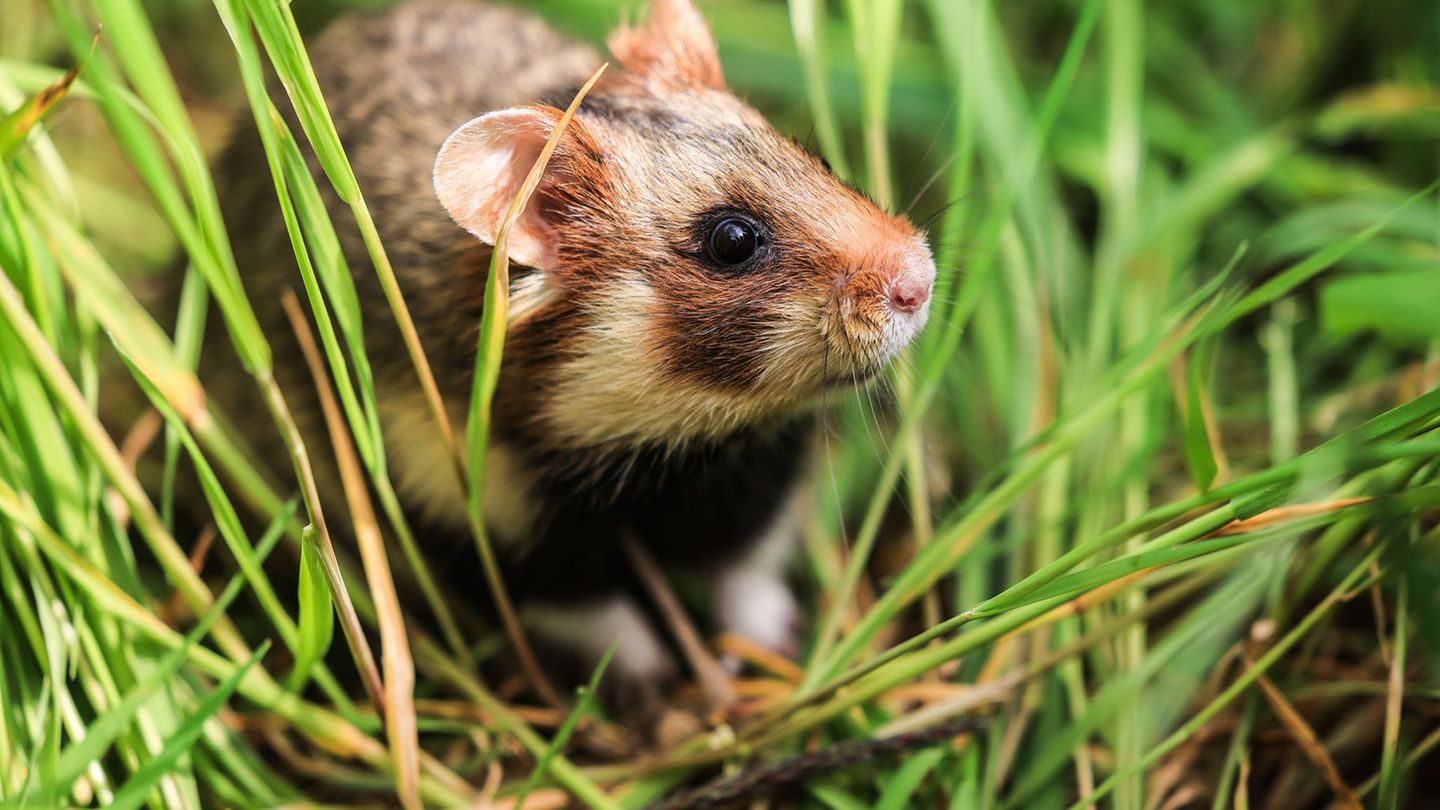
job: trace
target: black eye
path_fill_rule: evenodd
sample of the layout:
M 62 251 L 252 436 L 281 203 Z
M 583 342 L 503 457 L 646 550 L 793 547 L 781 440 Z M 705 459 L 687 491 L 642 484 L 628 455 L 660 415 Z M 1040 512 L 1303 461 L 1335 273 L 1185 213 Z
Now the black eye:
M 735 265 L 745 262 L 755 253 L 760 243 L 760 239 L 753 224 L 739 217 L 727 217 L 715 224 L 710 232 L 708 246 L 711 257 L 720 264 Z

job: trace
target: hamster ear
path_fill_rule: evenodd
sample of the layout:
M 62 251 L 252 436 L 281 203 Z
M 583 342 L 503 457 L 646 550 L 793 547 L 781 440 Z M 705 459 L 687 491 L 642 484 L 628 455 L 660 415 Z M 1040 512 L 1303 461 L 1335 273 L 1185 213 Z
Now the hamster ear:
M 437 155 L 433 173 L 433 185 L 440 202 L 454 221 L 485 243 L 493 245 L 506 213 L 563 113 L 551 107 L 531 106 L 493 111 L 464 124 L 448 137 Z M 555 230 L 561 214 L 548 202 L 556 185 L 562 181 L 565 144 L 585 135 L 580 121 L 572 119 L 538 186 L 509 233 L 508 252 L 514 262 L 549 272 L 555 265 Z
M 606 44 L 624 69 L 648 82 L 676 88 L 697 87 L 723 89 L 725 85 L 716 46 L 705 21 L 690 0 L 653 0 L 645 22 L 639 27 L 623 25 L 611 34 Z

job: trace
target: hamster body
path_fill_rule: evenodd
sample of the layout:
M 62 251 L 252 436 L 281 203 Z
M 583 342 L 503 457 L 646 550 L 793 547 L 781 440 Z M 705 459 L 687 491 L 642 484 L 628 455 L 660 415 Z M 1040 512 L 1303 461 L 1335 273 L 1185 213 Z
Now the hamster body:
M 644 25 L 618 30 L 609 43 L 618 64 L 595 87 L 562 138 L 538 190 L 511 234 L 511 309 L 486 473 L 484 512 L 523 621 L 538 639 L 590 663 L 618 640 L 613 678 L 658 685 L 677 670 L 635 587 L 619 539 L 632 534 L 667 566 L 695 571 L 708 589 L 716 625 L 778 650 L 793 650 L 797 611 L 783 574 L 796 531 L 792 506 L 814 432 L 814 410 L 826 389 L 846 389 L 881 369 L 924 325 L 935 268 L 923 238 L 907 221 L 885 214 L 726 90 L 708 28 L 688 0 L 656 0 Z M 312 62 L 456 427 L 464 424 L 491 248 L 502 215 L 574 92 L 600 64 L 601 56 L 521 12 L 478 2 L 424 1 L 336 22 L 309 49 Z M 431 554 L 478 603 L 490 601 L 475 566 L 464 501 L 353 220 L 311 159 L 358 289 L 392 479 Z M 235 234 L 243 283 L 275 345 L 276 373 L 300 423 L 324 489 L 335 478 L 312 386 L 278 302 L 284 289 L 301 287 L 257 139 L 248 133 L 233 144 L 219 171 L 225 217 Z M 233 360 L 207 375 L 221 391 L 236 377 Z M 280 466 L 286 458 L 278 443 L 263 449 Z

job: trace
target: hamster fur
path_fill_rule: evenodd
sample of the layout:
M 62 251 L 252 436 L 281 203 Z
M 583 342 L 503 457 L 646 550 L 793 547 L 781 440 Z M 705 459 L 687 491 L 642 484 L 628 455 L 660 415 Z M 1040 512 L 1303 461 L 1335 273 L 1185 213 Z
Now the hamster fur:
M 652 624 L 618 541 L 631 533 L 665 566 L 699 573 L 717 625 L 777 650 L 794 652 L 797 607 L 783 576 L 797 530 L 792 509 L 823 391 L 845 389 L 881 370 L 924 326 L 935 269 L 925 239 L 907 220 L 884 213 L 727 90 L 707 24 L 688 0 L 654 0 L 644 24 L 615 31 L 608 44 L 616 62 L 579 109 L 511 238 L 511 309 L 486 470 L 484 511 L 522 620 L 536 639 L 589 664 L 615 641 L 621 645 L 610 677 L 658 685 L 677 672 L 664 637 Z M 501 217 L 569 100 L 602 61 L 597 53 L 515 9 L 461 0 L 423 1 L 340 19 L 312 43 L 310 58 L 432 365 L 453 425 L 464 426 L 490 250 Z M 392 478 L 430 554 L 457 584 L 450 592 L 490 602 L 473 559 L 465 504 L 352 217 L 309 156 L 357 286 Z M 244 284 L 275 347 L 276 374 L 302 428 L 326 496 L 339 490 L 310 378 L 279 304 L 284 290 L 301 286 L 254 128 L 247 125 L 220 163 L 220 189 Z M 207 356 L 207 385 L 245 415 L 237 362 Z M 716 238 L 739 235 L 727 258 L 754 251 L 733 265 L 716 257 Z M 283 446 L 261 438 L 261 448 L 278 470 L 287 468 Z

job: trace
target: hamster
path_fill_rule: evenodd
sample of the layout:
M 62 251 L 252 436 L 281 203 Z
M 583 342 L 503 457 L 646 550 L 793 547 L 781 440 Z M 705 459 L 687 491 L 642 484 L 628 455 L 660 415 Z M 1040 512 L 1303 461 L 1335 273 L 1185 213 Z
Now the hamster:
M 717 630 L 733 631 L 774 650 L 795 653 L 798 609 L 784 576 L 797 533 L 794 508 L 821 402 L 875 375 L 916 336 L 926 321 L 935 268 L 925 237 L 907 220 L 882 211 L 727 89 L 708 26 L 689 0 L 654 0 L 643 24 L 618 28 L 607 41 L 615 62 L 580 107 L 510 238 L 511 307 L 485 476 L 484 515 L 520 616 L 531 637 L 587 666 L 618 642 L 608 678 L 656 689 L 679 672 L 619 543 L 632 535 L 663 565 L 700 581 Z M 491 248 L 500 220 L 568 102 L 601 62 L 599 54 L 518 10 L 463 0 L 424 0 L 388 10 L 341 18 L 312 43 L 310 57 L 457 429 L 465 423 Z M 359 292 L 391 475 L 431 558 L 452 581 L 448 593 L 489 604 L 469 534 L 466 504 L 347 206 L 335 197 L 311 158 Z M 276 374 L 301 425 L 322 486 L 336 479 L 311 381 L 279 305 L 283 291 L 301 286 L 257 139 L 251 133 L 235 142 L 219 168 L 223 212 L 234 233 L 243 282 L 275 347 Z M 278 470 L 287 469 L 283 446 L 265 448 Z

